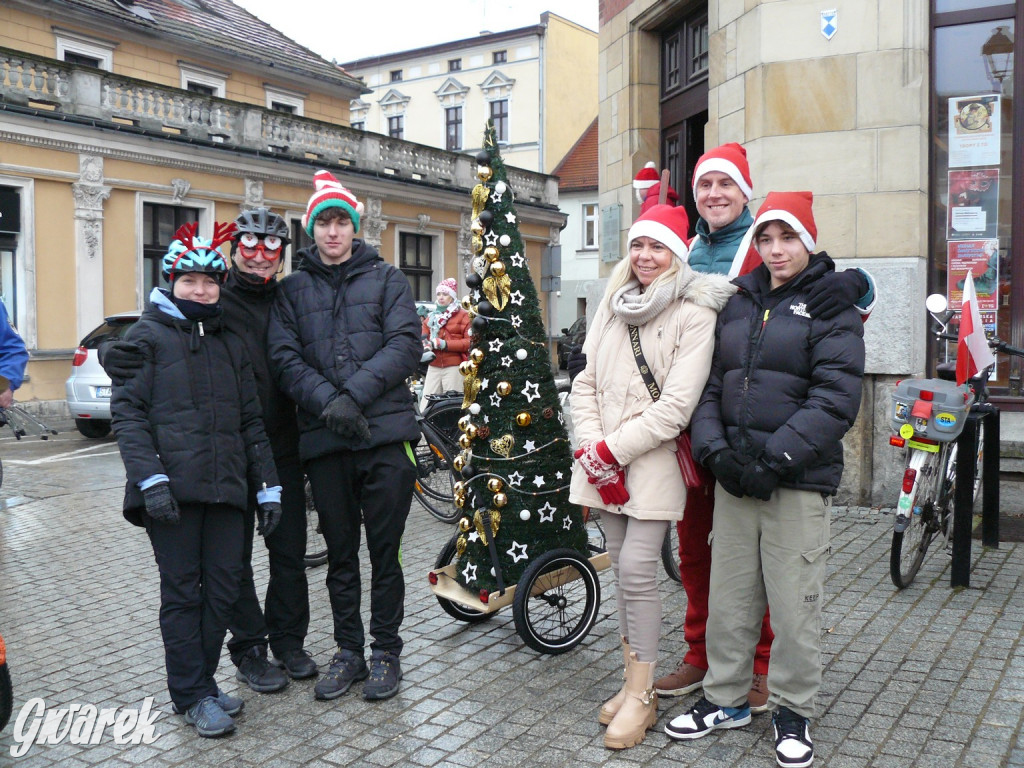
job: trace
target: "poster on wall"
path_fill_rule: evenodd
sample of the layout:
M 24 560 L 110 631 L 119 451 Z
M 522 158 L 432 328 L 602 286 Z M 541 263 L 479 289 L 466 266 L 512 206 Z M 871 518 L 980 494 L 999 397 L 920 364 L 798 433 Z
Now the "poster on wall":
M 949 119 L 949 167 L 998 166 L 1000 162 L 1000 97 L 996 94 L 987 95 L 954 97 L 948 99 Z
M 947 239 L 992 238 L 997 237 L 999 189 L 999 168 L 994 168 L 948 171 L 948 202 Z
M 978 301 L 979 311 L 983 313 L 990 312 L 994 315 L 998 305 L 999 242 L 997 238 L 953 241 L 948 243 L 947 278 L 947 295 L 951 309 L 959 309 L 962 303 L 962 295 L 967 272 L 972 272 Z

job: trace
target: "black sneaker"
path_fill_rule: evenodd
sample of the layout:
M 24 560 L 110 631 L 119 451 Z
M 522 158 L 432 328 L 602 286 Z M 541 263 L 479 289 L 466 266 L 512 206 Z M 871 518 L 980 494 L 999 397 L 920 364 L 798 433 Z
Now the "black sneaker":
M 813 745 L 809 732 L 809 721 L 786 707 L 780 706 L 773 714 L 772 720 L 775 738 L 775 747 L 777 763 L 784 768 L 806 768 L 813 763 Z
M 664 728 L 665 733 L 671 738 L 679 740 L 688 740 L 700 738 L 717 729 L 731 729 L 748 725 L 752 721 L 749 704 L 734 708 L 720 707 L 708 701 L 705 697 L 701 697 L 690 710 L 670 721 Z
M 402 675 L 399 656 L 387 651 L 374 650 L 370 662 L 369 678 L 364 686 L 363 695 L 365 700 L 382 700 L 392 697 L 398 692 Z
M 270 664 L 266 657 L 265 650 L 257 646 L 251 648 L 244 652 L 237 664 L 235 679 L 245 683 L 256 692 L 267 693 L 279 691 L 286 687 L 288 683 L 288 677 L 278 668 Z
M 339 697 L 348 691 L 353 682 L 364 680 L 368 677 L 369 672 L 364 657 L 350 650 L 340 649 L 332 658 L 329 669 L 316 684 L 314 690 L 315 698 L 321 700 L 331 700 Z
M 281 652 L 277 657 L 277 665 L 285 670 L 288 676 L 295 680 L 311 678 L 318 674 L 318 668 L 310 653 L 302 649 L 294 649 Z

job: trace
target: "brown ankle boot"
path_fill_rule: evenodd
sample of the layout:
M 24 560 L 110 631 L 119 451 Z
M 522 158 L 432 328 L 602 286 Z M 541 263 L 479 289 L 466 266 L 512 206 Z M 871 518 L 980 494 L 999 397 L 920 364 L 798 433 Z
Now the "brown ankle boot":
M 630 654 L 626 669 L 625 695 L 622 704 L 607 728 L 604 739 L 605 747 L 611 749 L 625 749 L 640 743 L 645 739 L 646 731 L 655 725 L 657 718 L 657 694 L 653 687 L 655 662 L 638 662 L 635 652 Z
M 609 700 L 604 703 L 600 709 L 598 721 L 602 725 L 608 725 L 619 710 L 626 696 L 625 683 L 618 693 Z M 623 637 L 621 642 L 623 650 L 623 680 L 625 680 L 630 654 L 630 647 L 628 641 Z

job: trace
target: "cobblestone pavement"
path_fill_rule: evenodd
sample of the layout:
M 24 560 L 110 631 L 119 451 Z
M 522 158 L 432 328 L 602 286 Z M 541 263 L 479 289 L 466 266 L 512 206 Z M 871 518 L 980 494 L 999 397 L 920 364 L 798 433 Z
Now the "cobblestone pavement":
M 398 696 L 385 702 L 365 703 L 357 688 L 334 703 L 313 701 L 311 681 L 292 682 L 281 694 L 259 695 L 238 687 L 225 654 L 219 676 L 222 687 L 247 701 L 235 735 L 221 740 L 202 740 L 169 709 L 157 621 L 157 573 L 146 537 L 119 516 L 124 474 L 113 440 L 87 440 L 71 432 L 47 442 L 0 440 L 5 477 L 0 495 L 0 620 L 15 684 L 15 718 L 27 700 L 40 696 L 49 708 L 83 705 L 137 708 L 151 695 L 159 712 L 155 743 L 115 745 L 109 731 L 96 745 L 36 744 L 24 757 L 12 759 L 14 721 L 0 735 L 0 765 L 39 766 L 334 766 L 726 766 L 764 768 L 775 765 L 769 716 L 757 716 L 750 727 L 685 744 L 671 742 L 659 729 L 696 697 L 662 701 L 658 728 L 639 746 L 616 754 L 603 748 L 596 717 L 599 704 L 619 688 L 620 664 L 611 573 L 601 572 L 602 602 L 596 626 L 578 648 L 562 656 L 542 656 L 527 648 L 515 632 L 510 609 L 476 625 L 463 625 L 445 615 L 427 589 L 426 574 L 452 528 L 434 520 L 414 503 L 404 549 L 408 580 L 403 687 Z M 985 550 L 975 541 L 969 590 L 949 589 L 949 560 L 942 552 L 930 557 L 912 588 L 898 593 L 888 581 L 888 558 L 891 518 L 874 510 L 841 508 L 834 511 L 832 556 L 824 606 L 825 670 L 819 717 L 813 725 L 818 765 L 832 768 L 921 766 L 1024 767 L 1024 745 L 1019 741 L 1024 710 L 1024 583 L 1024 544 Z M 324 665 L 333 650 L 323 567 L 310 570 L 313 618 L 307 646 Z M 662 669 L 672 668 L 684 649 L 680 620 L 685 604 L 682 588 L 662 576 L 665 611 Z M 258 551 L 259 580 L 265 579 L 265 553 Z

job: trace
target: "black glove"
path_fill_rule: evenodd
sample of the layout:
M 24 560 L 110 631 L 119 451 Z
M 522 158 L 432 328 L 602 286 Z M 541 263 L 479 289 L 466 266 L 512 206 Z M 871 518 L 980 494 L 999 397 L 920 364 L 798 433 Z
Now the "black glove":
M 168 482 L 160 482 L 142 491 L 147 514 L 155 521 L 172 525 L 180 524 L 180 512 L 177 504 L 171 493 Z
M 829 272 L 817 280 L 808 293 L 805 309 L 812 318 L 830 319 L 853 305 L 869 291 L 869 285 L 867 279 L 859 269 L 850 269 L 840 272 Z
M 271 501 L 266 501 L 258 505 L 257 512 L 257 532 L 264 537 L 270 536 L 277 527 L 280 522 L 282 515 L 282 507 L 279 502 Z
M 567 357 L 566 364 L 566 369 L 570 378 L 570 382 L 573 381 L 580 372 L 585 369 L 587 361 L 587 357 L 582 351 L 582 346 L 575 346 L 570 351 Z
M 340 436 L 348 438 L 358 438 L 363 441 L 369 441 L 371 436 L 368 424 L 359 407 L 349 394 L 341 394 L 326 406 L 322 413 L 321 417 L 330 429 Z
M 740 479 L 740 484 L 743 492 L 751 497 L 765 501 L 770 500 L 772 493 L 777 487 L 779 480 L 779 475 L 760 459 L 746 466 Z
M 143 356 L 141 347 L 133 342 L 119 340 L 102 344 L 98 350 L 99 362 L 114 384 L 122 385 L 126 380 L 134 377 L 136 373 L 143 365 Z
M 745 494 L 741 488 L 740 479 L 744 472 L 744 468 L 752 462 L 751 457 L 731 449 L 722 449 L 713 454 L 709 461 L 708 467 L 725 490 L 732 495 L 739 498 Z

